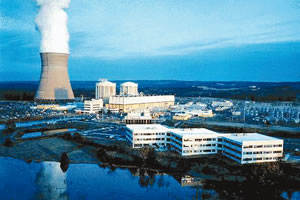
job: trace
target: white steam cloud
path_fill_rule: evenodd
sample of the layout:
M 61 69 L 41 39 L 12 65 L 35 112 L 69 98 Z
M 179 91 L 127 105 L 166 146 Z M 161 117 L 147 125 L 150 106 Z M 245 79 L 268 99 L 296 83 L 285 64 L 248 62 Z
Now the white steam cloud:
M 40 7 L 37 15 L 35 21 L 36 25 L 39 30 L 41 35 L 41 39 L 40 52 L 43 53 L 48 52 L 65 53 L 69 53 L 69 35 L 67 26 L 67 22 L 68 18 L 67 13 L 63 10 L 69 6 L 70 0 L 36 0 L 37 5 Z

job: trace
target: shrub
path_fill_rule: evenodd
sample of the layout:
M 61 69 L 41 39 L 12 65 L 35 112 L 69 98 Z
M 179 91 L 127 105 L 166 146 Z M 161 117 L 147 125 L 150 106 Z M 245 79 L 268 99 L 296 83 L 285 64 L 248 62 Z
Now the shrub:
M 13 145 L 13 143 L 10 138 L 6 138 L 5 143 L 4 141 L 4 146 L 8 147 L 12 147 Z

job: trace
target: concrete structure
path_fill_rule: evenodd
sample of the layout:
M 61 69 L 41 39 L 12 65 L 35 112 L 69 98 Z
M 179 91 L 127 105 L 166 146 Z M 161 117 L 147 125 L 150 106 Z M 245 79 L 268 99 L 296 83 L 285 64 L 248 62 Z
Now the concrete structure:
M 241 164 L 265 162 L 273 162 L 278 160 L 283 157 L 283 140 L 271 137 L 256 133 L 236 134 L 221 134 L 204 128 L 188 129 L 171 129 L 158 124 L 136 125 L 127 125 L 126 137 L 132 145 L 133 148 L 140 148 L 148 146 L 152 146 L 162 150 L 173 149 L 182 156 L 206 155 L 219 153 Z
M 120 87 L 120 96 L 135 96 L 139 95 L 138 92 L 138 84 L 131 82 L 124 82 L 126 83 L 122 83 Z
M 189 114 L 185 114 L 177 113 L 179 114 L 175 114 L 173 117 L 173 120 L 180 120 L 184 121 L 190 119 L 192 116 Z
M 154 120 L 151 115 L 149 111 L 145 111 L 141 112 L 131 112 L 127 114 L 123 120 L 126 124 L 150 124 L 154 123 Z
M 163 150 L 167 149 L 169 142 L 170 138 L 170 134 L 168 128 L 158 124 L 150 124 L 144 125 L 141 124 L 137 125 L 126 125 L 127 129 L 125 137 L 131 142 L 133 148 L 140 148 L 149 146 L 153 146 L 157 148 L 155 149 Z
M 96 99 L 103 99 L 105 103 L 106 102 L 107 102 L 110 97 L 116 95 L 116 84 L 108 81 L 105 79 L 103 79 L 99 81 L 101 82 L 96 83 L 96 87 L 95 96 Z
M 207 129 L 201 128 L 197 128 L 195 129 L 169 129 L 171 133 L 171 145 L 174 149 L 177 152 L 183 156 L 203 155 L 208 154 L 216 154 L 217 152 L 217 140 L 219 136 L 219 134 L 213 131 Z
M 271 162 L 276 161 L 283 157 L 283 140 L 271 137 L 256 133 L 249 133 L 243 134 L 223 134 L 222 139 L 223 150 L 222 153 L 226 156 L 242 164 L 251 163 L 267 162 Z
M 234 104 L 230 101 L 226 100 L 227 101 L 213 101 L 211 104 L 212 107 L 232 107 L 233 105 Z
M 74 99 L 74 95 L 71 86 L 68 73 L 68 60 L 69 54 L 61 53 L 46 53 L 40 53 L 41 59 L 41 63 L 42 67 L 39 85 L 35 97 L 36 100 L 61 100 Z
M 168 108 L 173 105 L 174 105 L 175 100 L 175 96 L 173 95 L 166 95 L 164 96 L 113 96 L 109 98 L 109 102 L 110 103 L 105 106 L 109 109 L 117 109 L 121 112 L 125 112 L 125 113 L 133 111 L 137 111 L 149 109 L 157 107 L 162 108 Z
M 185 113 L 189 114 L 193 116 L 202 117 L 213 117 L 214 115 L 212 110 L 208 109 L 202 109 L 204 110 L 197 109 L 199 110 L 189 110 L 185 112 Z
M 88 100 L 84 101 L 84 108 L 83 112 L 89 114 L 97 114 L 103 107 L 103 100 L 101 99 L 91 99 L 93 100 Z

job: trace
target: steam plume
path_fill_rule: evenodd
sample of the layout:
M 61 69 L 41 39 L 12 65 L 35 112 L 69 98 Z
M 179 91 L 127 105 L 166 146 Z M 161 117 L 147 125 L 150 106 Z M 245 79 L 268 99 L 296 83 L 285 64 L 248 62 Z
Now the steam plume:
M 36 17 L 35 22 L 39 31 L 41 35 L 41 39 L 40 52 L 43 53 L 48 52 L 65 53 L 69 53 L 69 44 L 68 46 L 69 39 L 69 35 L 67 25 L 67 13 L 63 10 L 69 6 L 70 0 L 36 0 L 37 4 L 40 8 Z

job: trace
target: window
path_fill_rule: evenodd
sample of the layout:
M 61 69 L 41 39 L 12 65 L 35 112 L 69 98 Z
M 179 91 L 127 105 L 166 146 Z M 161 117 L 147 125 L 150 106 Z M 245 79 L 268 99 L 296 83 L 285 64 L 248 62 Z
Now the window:
M 252 161 L 252 158 L 244 158 L 243 161 Z
M 273 147 L 282 147 L 282 144 L 275 144 L 277 145 L 273 145 Z
M 264 158 L 262 159 L 264 160 L 272 160 L 272 157 L 266 157 Z
M 264 154 L 271 154 L 273 152 L 271 151 L 264 151 Z
M 253 153 L 251 152 L 243 152 L 244 155 L 251 155 Z
M 273 153 L 282 153 L 282 151 L 273 151 Z
M 271 148 L 273 146 L 271 145 L 264 145 L 265 148 Z
M 253 146 L 251 145 L 246 146 L 242 147 L 245 149 L 249 148 L 253 148 Z
M 195 139 L 196 142 L 198 142 L 202 141 L 202 139 Z
M 254 145 L 254 148 L 262 148 L 264 146 L 262 145 Z

